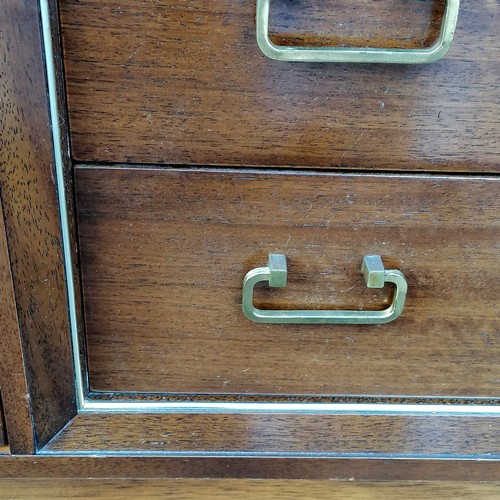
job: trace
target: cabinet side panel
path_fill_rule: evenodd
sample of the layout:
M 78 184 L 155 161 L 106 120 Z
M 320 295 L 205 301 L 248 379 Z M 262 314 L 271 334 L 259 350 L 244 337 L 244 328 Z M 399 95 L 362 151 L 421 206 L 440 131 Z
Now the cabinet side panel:
M 5 427 L 3 413 L 3 409 L 0 403 L 0 447 L 5 446 L 7 442 L 5 432 Z
M 19 2 L 15 0 L 2 1 L 0 11 L 2 68 L 0 82 L 0 114 L 3 118 L 0 133 L 2 144 L 0 151 L 0 176 L 16 303 L 25 361 L 28 389 L 32 405 L 36 446 L 42 446 L 74 415 L 76 409 L 73 384 L 74 377 L 72 364 L 58 203 L 55 182 L 53 154 L 43 50 L 38 2 Z
M 13 453 L 32 453 L 34 449 L 34 438 L 32 428 L 29 397 L 21 343 L 18 319 L 12 281 L 8 249 L 5 231 L 3 212 L 0 205 L 0 323 L 1 327 L 0 344 L 0 387 L 2 391 L 2 399 L 4 410 L 5 427 L 10 437 L 10 448 Z M 0 419 L 0 445 L 5 443 L 4 436 L 3 421 Z

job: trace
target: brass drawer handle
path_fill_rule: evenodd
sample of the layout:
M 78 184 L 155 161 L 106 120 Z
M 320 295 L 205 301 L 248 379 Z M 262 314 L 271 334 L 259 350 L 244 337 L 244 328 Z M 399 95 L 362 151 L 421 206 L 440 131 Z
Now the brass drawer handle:
M 260 323 L 328 324 L 378 324 L 387 323 L 396 319 L 402 312 L 405 302 L 407 291 L 407 283 L 403 274 L 398 270 L 385 270 L 380 256 L 376 255 L 363 257 L 362 271 L 368 288 L 383 288 L 385 283 L 391 282 L 396 286 L 392 304 L 387 309 L 379 311 L 344 310 L 264 310 L 255 308 L 253 304 L 253 290 L 255 285 L 260 282 L 267 281 L 271 287 L 286 287 L 287 271 L 286 256 L 282 254 L 269 254 L 268 266 L 253 269 L 246 274 L 243 283 L 243 291 L 242 306 L 245 316 L 252 321 Z
M 432 47 L 415 49 L 340 47 L 307 47 L 279 46 L 272 43 L 269 38 L 269 8 L 270 0 L 257 0 L 256 15 L 256 36 L 258 45 L 264 54 L 270 58 L 282 61 L 317 62 L 383 63 L 416 64 L 433 62 L 442 58 L 449 51 L 455 32 L 458 16 L 460 0 L 447 0 L 440 33 L 437 42 Z

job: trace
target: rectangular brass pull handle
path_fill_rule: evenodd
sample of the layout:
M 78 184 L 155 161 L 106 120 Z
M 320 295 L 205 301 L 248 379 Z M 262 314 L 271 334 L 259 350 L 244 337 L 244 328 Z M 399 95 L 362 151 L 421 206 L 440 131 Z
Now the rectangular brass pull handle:
M 281 254 L 269 254 L 268 266 L 253 269 L 246 274 L 243 283 L 242 309 L 247 318 L 257 323 L 273 323 L 282 324 L 286 323 L 305 324 L 381 324 L 393 321 L 400 315 L 404 307 L 407 291 L 407 283 L 403 274 L 398 270 L 385 270 L 380 256 L 364 256 L 361 272 L 362 271 L 368 288 L 383 288 L 385 283 L 393 283 L 396 287 L 392 304 L 386 309 L 381 311 L 333 310 L 264 310 L 255 308 L 253 304 L 253 290 L 255 285 L 260 282 L 267 281 L 271 287 L 282 287 L 286 285 L 287 275 L 286 256 Z
M 338 47 L 307 47 L 279 46 L 272 43 L 269 38 L 269 8 L 270 0 L 257 0 L 256 7 L 256 36 L 258 45 L 264 54 L 270 58 L 282 61 L 313 62 L 339 62 L 362 63 L 388 63 L 411 64 L 429 63 L 439 60 L 449 51 L 454 35 L 458 17 L 460 0 L 446 0 L 446 5 L 439 37 L 432 47 L 415 49 Z

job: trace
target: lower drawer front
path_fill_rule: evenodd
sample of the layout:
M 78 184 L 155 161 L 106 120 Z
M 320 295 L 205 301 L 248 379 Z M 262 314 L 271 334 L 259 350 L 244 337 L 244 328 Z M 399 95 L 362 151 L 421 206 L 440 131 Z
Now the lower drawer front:
M 228 394 L 253 394 L 498 397 L 500 382 L 498 309 L 500 290 L 498 279 L 498 179 L 409 176 L 378 176 L 155 169 L 78 167 L 75 172 L 90 386 L 97 391 Z M 286 253 L 289 271 L 287 288 L 256 290 L 255 304 L 263 308 L 383 309 L 392 298 L 390 285 L 381 290 L 367 289 L 360 271 L 363 255 L 380 254 L 387 268 L 399 269 L 406 275 L 409 291 L 402 317 L 386 325 L 272 325 L 252 323 L 241 312 L 242 278 L 251 268 L 266 265 L 268 253 Z

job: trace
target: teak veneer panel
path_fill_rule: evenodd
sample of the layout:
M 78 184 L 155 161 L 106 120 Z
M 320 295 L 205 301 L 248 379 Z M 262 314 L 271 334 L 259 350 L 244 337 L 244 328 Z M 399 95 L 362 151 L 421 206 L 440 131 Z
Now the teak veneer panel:
M 4 420 L 3 410 L 1 400 L 1 393 L 0 395 L 0 455 L 1 454 L 3 450 L 1 450 L 1 448 L 5 446 L 7 443 Z
M 70 455 L 66 454 L 62 456 L 44 455 L 17 457 L 3 457 L 0 469 L 0 478 L 5 479 L 27 478 L 34 479 L 92 478 L 96 479 L 195 478 L 293 479 L 332 479 L 364 481 L 390 480 L 427 481 L 500 481 L 500 468 L 498 460 L 458 459 L 387 458 L 379 461 L 369 458 L 313 458 L 306 456 L 292 457 L 194 456 L 154 456 L 147 454 L 126 456 L 122 453 L 117 455 L 83 456 Z
M 9 251 L 5 228 L 3 209 L 0 204 L 0 345 L 0 387 L 1 391 L 0 412 L 0 446 L 6 443 L 5 431 L 8 430 L 10 437 L 9 445 L 11 453 L 28 453 L 34 451 L 34 435 L 32 427 L 31 409 L 21 342 L 20 330 L 13 284 Z
M 403 497 L 407 500 L 427 500 L 432 497 L 444 500 L 497 500 L 500 493 L 500 484 L 451 482 L 408 482 L 400 481 L 392 483 L 385 482 L 355 483 L 351 481 L 265 480 L 178 479 L 166 480 L 126 479 L 94 479 L 24 480 L 0 480 L 0 499 L 16 500 L 30 498 L 47 498 L 68 500 L 74 498 L 102 498 L 109 499 L 138 498 L 180 500 L 201 498 L 205 500 L 233 499 L 236 497 L 242 500 L 288 500 L 309 498 L 330 500 L 334 498 L 346 500 L 399 500 Z
M 286 63 L 269 60 L 258 50 L 254 33 L 255 1 L 237 2 L 230 0 L 204 1 L 60 0 L 72 151 L 77 161 L 104 162 L 260 166 L 446 171 L 499 171 L 500 139 L 498 88 L 500 52 L 497 37 L 500 6 L 496 0 L 462 2 L 456 35 L 450 52 L 443 61 L 424 66 Z M 331 42 L 345 43 L 348 37 L 354 37 L 353 43 L 392 44 L 424 44 L 437 33 L 443 1 L 423 2 L 367 2 L 363 0 L 335 2 L 311 2 L 312 7 L 273 0 L 273 24 L 277 38 L 304 38 L 301 32 L 311 33 L 306 43 L 321 44 L 329 26 Z
M 60 453 L 75 452 L 85 454 L 128 452 L 185 454 L 192 455 L 207 453 L 215 456 L 225 454 L 288 456 L 312 455 L 321 456 L 341 456 L 382 458 L 401 457 L 449 457 L 498 459 L 500 455 L 500 419 L 495 416 L 481 416 L 387 415 L 322 413 L 316 414 L 288 414 L 277 411 L 273 413 L 177 413 L 163 414 L 80 414 L 44 449 L 44 453 Z
M 498 268 L 498 221 L 499 179 L 453 178 L 414 176 L 315 175 L 286 173 L 128 168 L 80 168 L 76 170 L 77 205 L 88 347 L 90 385 L 93 390 L 233 394 L 239 393 L 497 397 L 500 376 L 498 314 L 499 293 Z M 288 255 L 289 279 L 286 289 L 260 289 L 256 299 L 262 307 L 317 308 L 380 308 L 391 299 L 391 289 L 367 290 L 359 268 L 364 254 L 381 254 L 387 267 L 402 269 L 410 286 L 403 316 L 388 325 L 259 325 L 246 320 L 241 311 L 242 278 L 249 269 L 265 265 L 270 252 Z
M 30 453 L 34 451 L 32 445 L 42 446 L 75 414 L 74 379 L 69 330 L 67 294 L 63 258 L 58 198 L 55 184 L 53 147 L 48 104 L 43 40 L 40 23 L 39 2 L 3 0 L 0 4 L 0 117 L 0 184 L 15 301 L 14 307 L 10 301 L 7 307 L 17 309 L 18 333 L 22 349 L 13 341 L 9 350 L 1 356 L 6 356 L 14 377 L 23 377 L 25 372 L 31 410 L 30 421 L 33 426 L 32 437 L 20 438 L 18 452 Z M 4 398 L 6 414 L 18 411 L 22 422 L 27 405 L 25 390 L 21 388 L 15 400 Z M 12 442 L 19 438 L 13 434 L 10 438 Z M 10 435 L 8 418 L 7 427 Z

